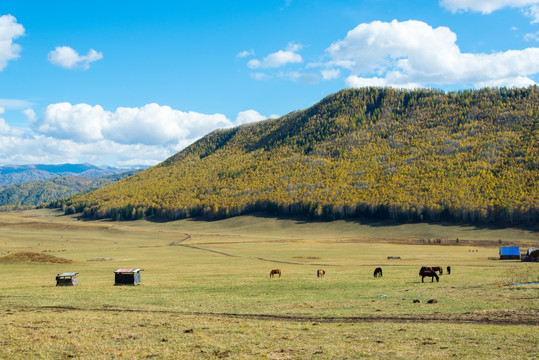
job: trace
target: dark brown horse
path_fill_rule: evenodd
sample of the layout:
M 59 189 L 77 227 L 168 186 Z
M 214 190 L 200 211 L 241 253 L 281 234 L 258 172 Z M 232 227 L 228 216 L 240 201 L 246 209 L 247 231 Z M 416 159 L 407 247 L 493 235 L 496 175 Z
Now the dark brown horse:
M 422 278 L 422 282 L 424 282 L 424 278 L 427 277 L 431 277 L 431 282 L 435 281 L 434 280 L 435 277 L 438 283 L 439 281 L 439 277 L 436 273 L 431 267 L 426 267 L 424 266 L 420 268 L 419 274 Z
M 382 277 L 383 273 L 382 275 L 382 269 L 381 267 L 377 267 L 374 271 L 374 277 Z
M 443 268 L 440 266 L 435 266 L 430 268 L 434 271 L 440 272 L 439 273 L 441 276 L 443 273 Z
M 281 276 L 281 270 L 279 269 L 274 269 L 270 271 L 270 278 L 272 278 L 276 275 L 278 274 L 280 278 Z
M 321 269 L 318 269 L 317 272 L 317 277 L 323 277 L 325 274 L 325 270 Z
M 448 265 L 446 269 L 447 271 L 448 276 L 451 272 L 451 267 L 449 266 Z

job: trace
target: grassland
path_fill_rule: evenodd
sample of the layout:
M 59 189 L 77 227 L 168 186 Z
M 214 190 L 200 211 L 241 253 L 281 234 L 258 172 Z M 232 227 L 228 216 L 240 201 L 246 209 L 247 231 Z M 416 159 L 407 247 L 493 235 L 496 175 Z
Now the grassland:
M 537 358 L 539 333 L 539 286 L 508 286 L 508 284 L 539 281 L 539 264 L 491 260 L 498 255 L 498 246 L 517 244 L 524 248 L 538 246 L 539 236 L 535 228 L 479 228 L 468 226 L 349 221 L 319 222 L 251 216 L 246 216 L 211 222 L 192 219 L 162 223 L 143 220 L 133 222 L 81 221 L 50 209 L 0 213 L 0 258 L 0 321 L 0 358 L 101 359 L 187 358 L 278 359 L 343 359 L 372 358 L 395 359 L 422 358 L 436 359 L 459 358 Z M 113 271 L 119 268 L 143 268 L 141 287 L 113 287 Z M 452 266 L 452 275 L 442 275 L 439 283 L 421 282 L 418 273 L 420 265 Z M 20 261 L 12 254 L 34 252 L 74 261 L 66 264 L 38 261 Z M 79 271 L 79 287 L 55 287 L 56 273 Z M 377 265 L 383 268 L 384 276 L 375 280 L 371 274 Z M 269 270 L 280 267 L 282 278 L 269 279 Z M 317 268 L 326 269 L 326 277 L 316 278 Z M 426 304 L 430 298 L 437 298 L 438 304 Z M 399 255 L 400 260 L 386 258 Z

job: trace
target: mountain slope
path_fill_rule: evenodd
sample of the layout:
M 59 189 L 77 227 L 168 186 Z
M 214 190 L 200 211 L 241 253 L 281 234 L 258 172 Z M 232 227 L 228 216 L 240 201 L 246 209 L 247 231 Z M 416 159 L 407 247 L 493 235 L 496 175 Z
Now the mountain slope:
M 66 176 L 11 185 L 0 191 L 0 207 L 12 205 L 17 206 L 34 206 L 64 198 L 75 194 L 94 190 L 139 172 L 141 170 L 132 170 L 119 174 L 115 174 L 97 178 L 93 178 L 85 176 Z
M 281 214 L 306 214 L 314 217 L 335 218 L 366 215 L 375 217 L 420 220 L 450 220 L 474 223 L 496 222 L 511 223 L 533 223 L 539 220 L 538 184 L 539 154 L 538 148 L 539 88 L 531 87 L 527 89 L 490 89 L 445 94 L 434 90 L 402 90 L 371 88 L 342 91 L 327 97 L 311 108 L 274 119 L 230 129 L 215 131 L 159 165 L 94 192 L 63 201 L 61 205 L 70 211 L 83 211 L 85 216 L 133 219 L 150 216 L 172 219 L 194 216 L 225 217 L 261 210 Z

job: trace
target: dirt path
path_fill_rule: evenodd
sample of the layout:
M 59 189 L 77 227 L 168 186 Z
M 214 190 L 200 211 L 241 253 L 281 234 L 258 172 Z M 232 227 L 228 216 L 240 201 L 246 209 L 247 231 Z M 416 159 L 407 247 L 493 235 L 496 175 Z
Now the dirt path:
M 179 246 L 197 250 L 205 251 L 214 253 L 219 254 L 224 256 L 241 258 L 252 259 L 269 262 L 276 263 L 290 264 L 297 265 L 320 266 L 336 266 L 331 264 L 306 263 L 294 262 L 288 261 L 284 261 L 269 259 L 258 257 L 248 257 L 236 255 L 224 252 L 192 245 L 182 244 L 186 241 L 192 238 L 189 234 L 185 233 L 185 237 L 178 241 L 172 242 L 167 245 L 172 246 Z
M 38 307 L 24 306 L 19 309 L 26 311 L 40 311 L 47 310 L 60 312 L 71 311 L 85 311 L 129 313 L 154 313 L 223 318 L 229 318 L 247 320 L 258 320 L 292 322 L 305 323 L 366 323 L 382 322 L 403 323 L 448 323 L 465 324 L 488 325 L 520 325 L 539 326 L 539 311 L 506 311 L 483 313 L 470 313 L 444 314 L 439 313 L 411 315 L 394 315 L 327 317 L 300 315 L 254 314 L 222 313 L 178 311 L 160 310 L 148 310 L 117 308 L 112 307 L 102 308 L 82 308 L 67 306 L 50 306 Z

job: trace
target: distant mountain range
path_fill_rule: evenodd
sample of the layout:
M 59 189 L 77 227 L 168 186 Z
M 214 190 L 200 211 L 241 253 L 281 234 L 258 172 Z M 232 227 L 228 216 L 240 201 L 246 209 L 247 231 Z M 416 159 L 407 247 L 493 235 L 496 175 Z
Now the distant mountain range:
M 100 167 L 86 163 L 84 164 L 70 164 L 48 165 L 39 164 L 31 165 L 18 165 L 0 166 L 0 207 L 22 207 L 35 206 L 79 193 L 83 193 L 107 185 L 143 170 L 144 166 L 134 169 L 107 167 Z
M 0 186 L 16 184 L 48 179 L 63 176 L 81 176 L 91 178 L 97 178 L 105 176 L 117 174 L 136 169 L 143 169 L 147 167 L 116 168 L 107 166 L 99 167 L 88 163 L 80 164 L 67 164 L 50 165 L 44 164 L 18 165 L 12 165 L 0 166 Z

